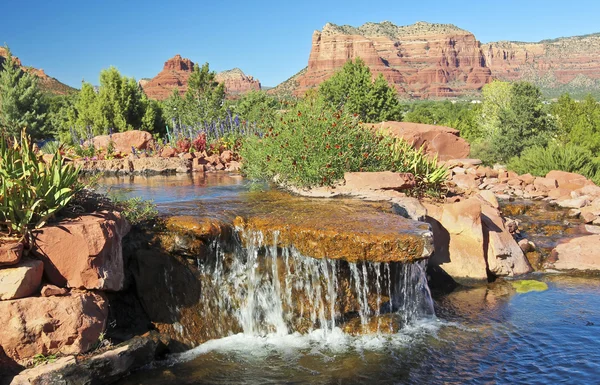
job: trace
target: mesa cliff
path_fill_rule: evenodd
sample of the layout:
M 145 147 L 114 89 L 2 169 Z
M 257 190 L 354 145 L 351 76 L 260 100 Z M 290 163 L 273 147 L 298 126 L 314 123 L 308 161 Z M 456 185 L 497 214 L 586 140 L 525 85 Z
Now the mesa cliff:
M 63 95 L 71 93 L 76 91 L 75 89 L 61 82 L 54 78 L 49 76 L 45 73 L 43 69 L 39 69 L 32 67 L 27 66 L 23 66 L 20 59 L 13 55 L 13 59 L 16 63 L 22 70 L 35 75 L 38 79 L 40 88 L 44 91 L 50 93 L 58 95 Z M 0 46 L 0 66 L 2 65 L 7 55 L 6 49 Z
M 140 84 L 148 97 L 159 100 L 163 100 L 169 97 L 175 88 L 182 94 L 186 91 L 189 77 L 193 70 L 194 64 L 190 59 L 182 57 L 178 54 L 166 61 L 162 71 L 153 78 L 140 80 Z M 227 95 L 230 98 L 234 97 L 252 90 L 261 90 L 261 85 L 259 80 L 245 74 L 239 67 L 216 74 L 216 80 L 220 83 L 224 83 Z
M 375 76 L 381 73 L 396 89 L 400 96 L 416 98 L 458 97 L 477 94 L 485 84 L 496 78 L 509 81 L 526 80 L 540 86 L 545 93 L 553 95 L 563 92 L 600 91 L 600 34 L 546 40 L 536 43 L 506 42 L 480 43 L 472 33 L 450 24 L 436 24 L 420 22 L 407 26 L 398 26 L 386 21 L 381 23 L 367 23 L 359 27 L 341 26 L 330 23 L 326 24 L 321 31 L 314 31 L 312 38 L 312 45 L 307 68 L 269 92 L 293 94 L 301 97 L 307 90 L 315 87 L 338 71 L 348 60 L 362 58 Z

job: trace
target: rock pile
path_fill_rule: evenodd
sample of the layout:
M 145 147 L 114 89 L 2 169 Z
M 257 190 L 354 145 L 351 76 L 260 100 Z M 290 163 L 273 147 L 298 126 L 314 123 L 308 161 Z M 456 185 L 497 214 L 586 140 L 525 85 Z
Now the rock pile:
M 105 328 L 108 315 L 108 305 L 103 291 L 116 291 L 122 289 L 124 281 L 124 272 L 121 240 L 129 230 L 129 223 L 117 212 L 97 212 L 61 222 L 34 232 L 32 245 L 26 256 L 21 257 L 22 245 L 0 253 L 0 261 L 3 265 L 0 269 L 0 324 L 4 325 L 0 338 L 0 367 L 4 361 L 27 366 L 35 355 L 80 354 L 96 345 Z

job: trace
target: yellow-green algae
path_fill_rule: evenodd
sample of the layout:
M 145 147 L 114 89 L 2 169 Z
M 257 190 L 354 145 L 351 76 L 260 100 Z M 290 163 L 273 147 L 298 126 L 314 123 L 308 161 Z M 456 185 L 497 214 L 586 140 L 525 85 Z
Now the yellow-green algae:
M 523 280 L 517 281 L 512 283 L 512 287 L 516 289 L 517 293 L 525 293 L 534 291 L 537 292 L 542 292 L 548 290 L 548 285 L 544 282 L 533 280 Z

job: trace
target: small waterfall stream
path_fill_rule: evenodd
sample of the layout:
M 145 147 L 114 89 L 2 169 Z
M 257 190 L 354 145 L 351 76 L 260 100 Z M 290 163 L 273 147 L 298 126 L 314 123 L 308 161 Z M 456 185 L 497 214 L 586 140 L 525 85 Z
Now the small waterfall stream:
M 206 321 L 210 339 L 240 333 L 256 336 L 277 335 L 282 336 L 297 332 L 304 334 L 319 329 L 326 336 L 338 328 L 349 334 L 391 333 L 420 318 L 433 316 L 434 312 L 425 274 L 426 260 L 408 264 L 394 262 L 388 263 L 376 263 L 366 262 L 350 263 L 343 260 L 319 259 L 302 255 L 293 246 L 283 247 L 265 244 L 262 231 L 238 230 L 228 242 L 213 241 L 211 257 L 197 263 L 202 277 L 202 318 Z M 278 234 L 274 232 L 275 245 Z M 246 240 L 244 247 L 241 238 Z

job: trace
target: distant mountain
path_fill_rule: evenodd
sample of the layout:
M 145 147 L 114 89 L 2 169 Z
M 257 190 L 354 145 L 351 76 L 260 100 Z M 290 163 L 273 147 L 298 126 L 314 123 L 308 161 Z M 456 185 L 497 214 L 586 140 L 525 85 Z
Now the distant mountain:
M 15 60 L 20 67 L 25 71 L 30 73 L 38 77 L 39 81 L 39 85 L 42 91 L 58 95 L 63 95 L 75 92 L 77 92 L 77 90 L 61 82 L 54 78 L 49 76 L 45 73 L 43 69 L 37 69 L 33 67 L 23 66 L 21 62 L 17 57 L 13 55 L 13 60 Z M 0 47 L 0 65 L 3 63 L 7 55 L 7 53 L 4 47 Z
M 472 33 L 451 24 L 436 24 L 421 22 L 407 26 L 397 26 L 388 21 L 380 23 L 367 23 L 359 27 L 343 26 L 327 23 L 322 30 L 313 32 L 311 51 L 306 69 L 269 92 L 302 95 L 308 90 L 315 87 L 338 71 L 347 60 L 361 57 L 374 74 L 382 74 L 396 89 L 400 96 L 416 98 L 432 98 L 455 97 L 476 95 L 484 85 L 495 78 L 503 80 L 527 80 L 539 85 L 546 94 L 552 95 L 567 91 L 578 93 L 600 91 L 600 34 L 546 40 L 537 43 L 503 42 L 481 44 Z
M 188 79 L 194 67 L 194 63 L 189 59 L 177 55 L 165 62 L 163 70 L 151 79 L 143 79 L 138 82 L 141 85 L 148 97 L 159 100 L 163 100 L 169 97 L 175 88 L 183 93 L 187 88 Z M 261 89 L 261 85 L 259 81 L 251 76 L 246 75 L 243 71 L 237 68 L 216 74 L 216 81 L 224 83 L 227 95 L 230 98 L 236 97 L 248 91 Z

